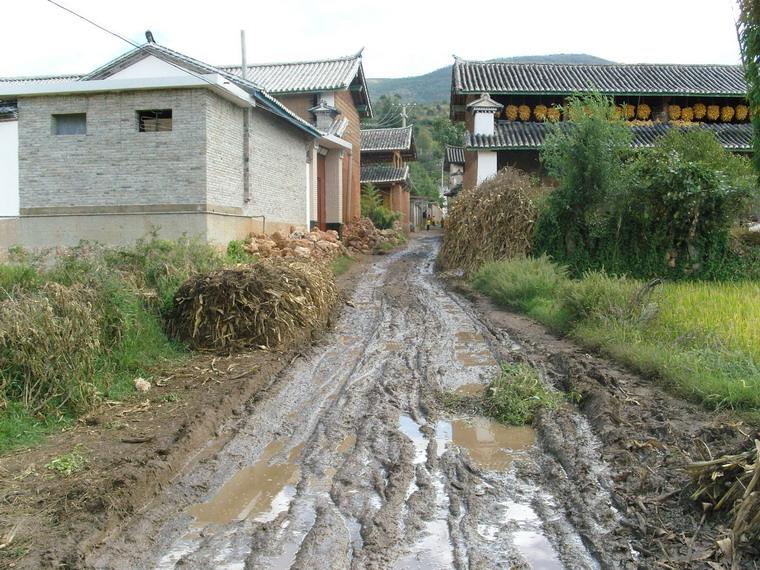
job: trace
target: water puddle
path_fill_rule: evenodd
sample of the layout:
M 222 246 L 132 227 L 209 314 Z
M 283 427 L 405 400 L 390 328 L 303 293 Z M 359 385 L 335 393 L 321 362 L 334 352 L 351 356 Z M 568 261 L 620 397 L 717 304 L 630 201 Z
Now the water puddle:
M 474 464 L 483 470 L 498 471 L 507 469 L 510 465 L 515 454 L 527 449 L 535 442 L 536 434 L 532 428 L 525 426 L 508 426 L 480 417 L 469 419 L 439 420 L 436 426 L 436 436 L 438 453 L 443 454 L 446 446 L 452 444 L 467 451 Z
M 510 535 L 515 546 L 522 556 L 532 567 L 550 570 L 561 570 L 565 567 L 560 561 L 555 550 L 542 531 L 542 524 L 539 517 L 530 505 L 508 501 L 504 503 L 506 510 L 504 519 L 506 523 L 516 523 L 518 529 Z
M 399 418 L 399 430 L 411 440 L 415 448 L 415 453 L 414 464 L 426 463 L 427 457 L 427 440 L 421 430 L 421 425 L 408 416 L 402 414 Z
M 456 360 L 466 367 L 479 367 L 496 366 L 497 362 L 490 351 L 484 338 L 481 334 L 474 331 L 460 331 L 456 333 L 456 340 L 454 348 Z
M 300 470 L 296 462 L 304 449 L 302 444 L 292 449 L 284 462 L 270 463 L 271 458 L 283 449 L 285 443 L 279 439 L 268 445 L 256 463 L 241 470 L 225 483 L 217 493 L 208 502 L 196 504 L 190 507 L 189 512 L 195 519 L 195 526 L 211 524 L 223 524 L 248 518 L 261 522 L 271 521 L 288 508 L 296 492 L 295 485 L 300 477 Z
M 485 384 L 477 383 L 469 383 L 458 386 L 454 391 L 455 394 L 463 396 L 475 397 L 479 397 L 483 395 L 487 387 Z
M 316 521 L 316 512 L 313 504 L 309 502 L 301 505 L 297 503 L 293 507 L 291 520 L 284 523 L 282 529 L 283 533 L 281 549 L 278 554 L 271 556 L 264 556 L 260 563 L 251 567 L 260 568 L 266 568 L 272 570 L 287 570 L 292 567 L 305 537 Z

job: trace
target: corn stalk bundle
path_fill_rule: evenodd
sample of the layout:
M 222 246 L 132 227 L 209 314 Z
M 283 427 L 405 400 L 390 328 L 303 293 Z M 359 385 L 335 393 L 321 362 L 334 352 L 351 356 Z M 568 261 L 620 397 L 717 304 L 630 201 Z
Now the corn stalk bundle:
M 742 104 L 738 104 L 736 108 L 735 116 L 738 121 L 742 121 L 746 120 L 749 114 L 748 106 Z
M 693 107 L 694 114 L 694 118 L 698 120 L 703 119 L 706 115 L 707 110 L 706 106 L 702 103 L 696 103 Z
M 462 268 L 470 272 L 484 262 L 525 255 L 531 251 L 531 237 L 537 214 L 536 200 L 544 189 L 535 184 L 526 173 L 508 166 L 475 188 L 461 192 L 449 207 L 440 259 L 442 266 L 449 268 Z
M 556 122 L 560 120 L 561 116 L 561 111 L 559 107 L 553 106 L 555 107 L 550 107 L 547 111 L 546 115 L 548 120 L 552 122 Z
M 547 108 L 544 104 L 540 104 L 535 106 L 534 111 L 535 118 L 539 121 L 545 121 L 547 117 Z
M 521 121 L 529 121 L 531 114 L 531 108 L 527 105 L 523 104 L 518 107 L 518 115 Z
M 515 121 L 518 116 L 518 107 L 514 105 L 506 105 L 504 112 L 505 118 L 510 121 Z
M 707 117 L 710 121 L 714 121 L 718 119 L 720 115 L 720 105 L 707 105 Z
M 686 122 L 691 122 L 694 118 L 694 108 L 689 106 L 681 108 L 681 119 Z
M 691 496 L 693 500 L 702 502 L 704 508 L 714 511 L 727 510 L 732 516 L 731 536 L 718 543 L 722 550 L 735 556 L 735 549 L 742 544 L 756 544 L 760 539 L 760 440 L 755 439 L 753 447 L 746 451 L 706 461 L 692 463 L 687 466 L 696 490 Z
M 720 120 L 723 122 L 730 122 L 733 118 L 735 114 L 735 110 L 733 106 L 722 106 L 720 112 Z
M 324 327 L 338 298 L 337 290 L 331 273 L 327 267 L 318 263 L 281 258 L 268 259 L 249 267 L 217 271 L 192 277 L 179 288 L 166 321 L 167 332 L 172 336 L 202 350 L 229 351 L 253 347 L 274 348 L 305 333 Z
M 634 105 L 630 104 L 625 104 L 624 107 L 624 116 L 626 120 L 630 120 L 634 118 L 636 114 L 636 108 Z

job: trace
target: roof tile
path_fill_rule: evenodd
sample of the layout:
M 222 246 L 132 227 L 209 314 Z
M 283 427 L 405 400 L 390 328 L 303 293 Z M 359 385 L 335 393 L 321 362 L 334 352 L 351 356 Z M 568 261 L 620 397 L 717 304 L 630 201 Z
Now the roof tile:
M 377 184 L 402 183 L 408 181 L 409 169 L 408 165 L 400 168 L 391 165 L 379 164 L 377 165 L 363 165 L 361 168 L 361 184 Z
M 598 91 L 604 94 L 617 95 L 623 94 L 692 95 L 745 97 L 747 89 L 743 68 L 737 65 L 620 64 L 551 64 L 492 62 L 475 62 L 456 59 L 452 73 L 452 91 L 457 93 L 522 94 L 570 94 L 578 92 Z

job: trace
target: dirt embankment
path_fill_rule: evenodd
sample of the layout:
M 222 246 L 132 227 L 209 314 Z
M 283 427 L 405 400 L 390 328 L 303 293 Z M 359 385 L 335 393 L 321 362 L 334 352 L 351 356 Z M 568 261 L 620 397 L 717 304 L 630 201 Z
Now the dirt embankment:
M 462 284 L 453 287 L 469 298 L 485 324 L 497 336 L 507 335 L 522 347 L 512 358 L 526 361 L 544 372 L 545 377 L 575 400 L 601 442 L 600 455 L 608 470 L 607 476 L 598 478 L 600 483 L 607 481 L 614 505 L 622 517 L 621 524 L 630 531 L 630 547 L 636 563 L 625 568 L 728 568 L 732 565 L 716 548 L 716 541 L 727 535 L 732 525 L 725 513 L 704 512 L 690 499 L 689 476 L 684 467 L 690 462 L 717 457 L 748 446 L 752 438 L 760 435 L 759 426 L 747 426 L 732 416 L 712 413 L 673 395 L 653 381 L 631 373 L 605 359 L 589 354 L 570 341 L 556 338 L 535 322 L 496 307 L 492 302 Z M 573 431 L 573 417 L 561 410 L 540 415 L 538 427 L 545 449 L 556 461 L 557 471 L 546 470 L 544 478 L 588 479 L 585 462 L 579 460 L 577 442 L 568 442 L 564 435 Z M 754 544 L 742 549 L 739 568 L 757 568 L 760 557 L 760 545 Z M 588 508 L 585 497 L 578 496 L 578 513 Z M 609 543 L 610 551 L 619 545 Z M 574 521 L 581 528 L 583 521 Z
M 158 494 L 178 472 L 216 451 L 206 444 L 217 435 L 225 420 L 241 415 L 276 382 L 281 372 L 299 358 L 321 331 L 304 331 L 303 335 L 279 351 L 255 351 L 224 357 L 198 354 L 180 365 L 174 364 L 155 371 L 151 390 L 123 402 L 108 402 L 67 431 L 50 436 L 40 447 L 9 453 L 0 460 L 0 568 L 83 567 L 85 554 L 113 528 L 138 511 Z M 85 468 L 68 476 L 56 473 L 47 467 L 52 460 L 75 451 L 86 460 Z M 337 279 L 340 291 L 347 296 L 371 259 L 363 258 Z

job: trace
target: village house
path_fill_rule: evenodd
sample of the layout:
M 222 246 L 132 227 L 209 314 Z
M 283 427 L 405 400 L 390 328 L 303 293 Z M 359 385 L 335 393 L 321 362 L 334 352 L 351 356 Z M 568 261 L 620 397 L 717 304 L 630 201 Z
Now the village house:
M 272 66 L 224 67 L 211 66 L 150 41 L 84 76 L 0 79 L 0 193 L 4 199 L 0 217 L 0 246 L 38 247 L 73 245 L 83 239 L 112 244 L 128 244 L 157 228 L 161 237 L 195 236 L 212 243 L 224 244 L 254 232 L 288 231 L 291 227 L 338 226 L 358 211 L 360 166 L 358 114 L 372 115 L 359 55 L 339 60 L 345 64 L 348 82 L 327 72 L 328 82 L 319 83 L 300 63 L 289 67 L 294 78 L 303 77 L 303 86 L 319 87 L 320 92 L 303 95 L 316 103 L 300 114 L 281 102 L 280 98 L 298 109 L 297 97 L 273 96 L 251 76 Z
M 412 125 L 403 127 L 393 128 L 365 129 L 361 131 L 361 154 L 362 158 L 361 177 L 362 185 L 372 184 L 380 191 L 385 207 L 401 214 L 401 220 L 403 231 L 409 231 L 411 222 L 410 213 L 410 186 L 408 161 L 416 161 L 416 149 Z
M 448 176 L 446 187 L 443 194 L 448 198 L 454 197 L 462 189 L 465 161 L 464 147 L 458 146 L 446 145 L 444 157 L 444 171 Z
M 563 120 L 559 108 L 573 94 L 596 92 L 612 97 L 633 132 L 633 147 L 648 147 L 671 128 L 703 128 L 714 132 L 721 144 L 732 152 L 751 153 L 752 131 L 746 99 L 746 86 L 742 67 L 732 65 L 585 64 L 548 64 L 466 61 L 456 57 L 452 71 L 450 110 L 452 120 L 465 122 L 465 130 L 463 188 L 473 187 L 505 166 L 511 165 L 529 172 L 540 172 L 539 152 L 546 135 L 553 128 L 552 123 Z
M 372 117 L 372 107 L 362 63 L 362 50 L 353 55 L 331 59 L 285 63 L 255 64 L 247 66 L 247 78 L 275 97 L 297 116 L 315 126 L 320 132 L 321 136 L 310 160 L 316 165 L 312 172 L 311 225 L 324 229 L 336 229 L 360 215 L 360 178 L 361 174 L 360 119 Z M 221 67 L 226 72 L 240 77 L 242 65 Z

